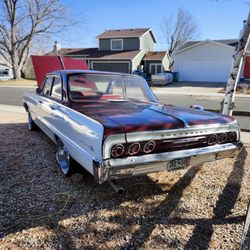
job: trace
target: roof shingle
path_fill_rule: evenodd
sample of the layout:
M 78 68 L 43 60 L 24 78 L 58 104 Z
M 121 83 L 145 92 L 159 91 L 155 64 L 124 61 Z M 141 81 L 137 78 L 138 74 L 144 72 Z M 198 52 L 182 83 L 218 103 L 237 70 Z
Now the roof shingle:
M 136 28 L 132 29 L 121 29 L 107 30 L 96 37 L 100 39 L 105 38 L 117 38 L 136 37 L 140 37 L 145 33 L 151 29 L 149 28 Z
M 238 39 L 223 39 L 219 40 L 210 40 L 213 41 L 225 44 L 226 45 L 228 45 L 234 47 L 237 45 L 238 41 Z M 204 42 L 202 41 L 189 41 L 185 43 L 179 50 L 181 50 L 192 46 L 199 43 Z
M 70 49 L 66 48 L 63 48 L 56 52 L 52 51 L 46 54 L 49 55 L 59 55 L 70 56 L 74 57 L 75 56 L 79 56 L 86 57 L 86 59 L 91 58 L 105 60 L 132 60 L 137 54 L 141 52 L 140 50 L 122 51 L 101 51 L 97 49 L 99 48 L 85 48 L 87 49 L 81 48 L 74 48 Z
M 145 60 L 163 60 L 163 59 L 165 56 L 167 52 L 168 51 L 157 51 L 153 52 L 147 52 L 144 58 L 142 59 Z

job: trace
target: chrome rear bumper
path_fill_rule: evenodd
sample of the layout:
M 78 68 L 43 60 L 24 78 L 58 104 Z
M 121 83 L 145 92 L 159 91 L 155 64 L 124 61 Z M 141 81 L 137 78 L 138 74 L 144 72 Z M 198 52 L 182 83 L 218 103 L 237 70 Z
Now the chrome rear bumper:
M 187 166 L 201 164 L 207 162 L 225 158 L 231 158 L 237 156 L 243 146 L 241 142 L 235 143 L 229 143 L 221 145 L 216 145 L 207 147 L 176 151 L 156 154 L 150 154 L 146 155 L 129 157 L 121 159 L 109 159 L 102 162 L 104 163 L 99 163 L 95 162 L 94 167 L 94 173 L 96 181 L 101 184 L 105 181 L 115 179 L 127 177 L 132 176 L 143 175 L 155 172 L 168 171 L 180 169 L 187 167 Z

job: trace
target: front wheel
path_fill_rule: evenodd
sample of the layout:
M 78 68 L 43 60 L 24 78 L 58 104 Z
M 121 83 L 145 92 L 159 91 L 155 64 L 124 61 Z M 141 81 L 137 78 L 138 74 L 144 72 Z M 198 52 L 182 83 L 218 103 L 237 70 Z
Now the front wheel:
M 70 176 L 75 173 L 77 172 L 77 164 L 73 158 L 70 155 L 65 145 L 60 141 L 58 143 L 58 149 L 56 153 L 56 158 L 60 168 L 62 172 L 65 176 Z
M 38 129 L 38 127 L 34 122 L 31 116 L 30 112 L 28 112 L 28 127 L 30 131 L 37 131 Z

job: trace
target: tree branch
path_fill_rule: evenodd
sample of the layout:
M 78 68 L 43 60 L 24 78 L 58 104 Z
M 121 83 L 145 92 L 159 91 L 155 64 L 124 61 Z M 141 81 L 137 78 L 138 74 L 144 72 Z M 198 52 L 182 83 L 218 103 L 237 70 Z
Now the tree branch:
M 171 70 L 174 62 L 173 55 L 176 51 L 188 41 L 193 39 L 196 35 L 198 30 L 197 26 L 192 16 L 187 10 L 183 9 L 179 9 L 176 16 L 174 24 L 172 17 L 168 17 L 167 19 L 165 16 L 162 20 L 161 25 L 161 29 L 162 33 L 167 45 L 168 54 L 170 65 L 170 70 Z

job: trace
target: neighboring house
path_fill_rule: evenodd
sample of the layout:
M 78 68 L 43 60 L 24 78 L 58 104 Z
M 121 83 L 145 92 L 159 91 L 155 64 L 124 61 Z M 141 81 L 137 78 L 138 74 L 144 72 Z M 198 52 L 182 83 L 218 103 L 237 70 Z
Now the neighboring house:
M 144 65 L 144 70 L 145 72 L 149 72 L 151 74 L 156 74 L 164 72 L 169 70 L 169 61 L 167 57 L 167 52 L 165 51 L 156 51 L 152 52 L 147 52 L 144 58 L 143 57 Z
M 174 59 L 174 71 L 178 72 L 178 81 L 189 81 L 212 82 L 227 82 L 233 62 L 232 57 L 235 51 L 235 47 L 238 41 L 237 39 L 219 40 L 208 40 L 201 41 L 194 41 L 188 42 L 176 52 Z
M 97 36 L 99 48 L 58 48 L 58 44 L 55 44 L 53 51 L 48 53 L 47 55 L 62 55 L 85 60 L 88 64 L 90 69 L 94 70 L 109 71 L 127 73 L 134 73 L 132 71 L 146 69 L 143 71 L 147 74 L 154 73 L 159 73 L 165 70 L 168 70 L 168 66 L 166 52 L 161 51 L 159 52 L 153 51 L 155 50 L 156 40 L 152 30 L 148 28 L 140 28 L 136 29 L 130 29 L 108 30 Z

